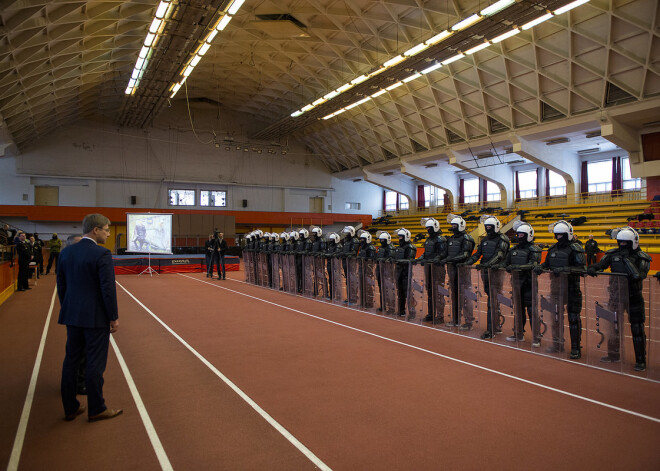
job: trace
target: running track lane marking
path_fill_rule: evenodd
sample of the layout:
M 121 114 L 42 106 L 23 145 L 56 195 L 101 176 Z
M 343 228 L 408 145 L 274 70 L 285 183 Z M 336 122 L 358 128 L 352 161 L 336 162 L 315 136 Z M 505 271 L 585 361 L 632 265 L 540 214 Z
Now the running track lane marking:
M 326 471 L 332 471 L 330 467 L 323 462 L 284 427 L 280 424 L 254 401 L 211 363 L 175 332 L 123 286 L 118 282 L 115 283 L 123 290 L 138 304 L 146 311 L 181 343 L 240 397 L 274 428 L 287 440 L 293 445 L 315 465 L 320 469 Z
M 38 376 L 43 355 L 48 329 L 54 306 L 57 291 L 55 287 L 52 295 L 51 302 L 42 335 L 31 377 L 26 397 L 15 438 L 7 469 L 9 471 L 17 471 L 26 432 Z
M 420 351 L 468 366 L 541 388 L 617 411 L 657 423 L 660 423 L 660 418 L 653 417 L 596 400 L 563 390 L 529 380 L 499 371 L 452 357 L 393 339 L 324 318 L 254 296 L 227 288 L 183 274 L 179 273 L 180 276 L 221 289 L 266 303 L 310 317 L 384 340 Z
M 146 409 L 128 368 L 120 351 L 112 335 L 110 335 L 110 341 L 128 385 L 148 435 L 161 467 L 162 471 L 172 471 L 173 469 L 165 451 L 148 414 Z

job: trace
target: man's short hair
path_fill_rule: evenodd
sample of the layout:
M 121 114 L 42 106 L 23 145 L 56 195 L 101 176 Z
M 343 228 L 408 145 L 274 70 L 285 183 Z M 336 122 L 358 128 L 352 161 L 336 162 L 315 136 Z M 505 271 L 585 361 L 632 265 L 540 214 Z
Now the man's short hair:
M 70 246 L 74 244 L 76 238 L 82 238 L 82 236 L 77 234 L 73 234 L 73 235 L 68 236 L 66 240 L 66 246 Z
M 101 214 L 96 213 L 94 214 L 90 214 L 86 216 L 83 220 L 83 233 L 86 234 L 92 232 L 95 227 L 99 227 L 101 228 L 105 226 L 110 224 L 110 220 L 106 217 Z

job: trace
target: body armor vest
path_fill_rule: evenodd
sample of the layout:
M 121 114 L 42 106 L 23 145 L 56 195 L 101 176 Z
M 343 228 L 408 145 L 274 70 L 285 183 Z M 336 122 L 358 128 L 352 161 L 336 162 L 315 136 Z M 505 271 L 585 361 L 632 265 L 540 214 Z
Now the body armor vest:
M 497 237 L 484 239 L 481 243 L 481 248 L 482 256 L 481 263 L 487 262 L 491 259 L 497 254 L 499 245 L 502 239 L 498 236 Z
M 441 250 L 442 244 L 446 243 L 446 240 L 442 237 L 437 236 L 433 237 L 428 237 L 425 242 L 424 247 L 424 259 L 431 259 L 441 255 Z
M 510 260 L 512 265 L 523 265 L 527 264 L 530 258 L 530 247 L 529 245 L 525 247 L 518 246 L 513 248 L 511 252 L 511 256 Z
M 394 253 L 394 259 L 399 260 L 403 260 L 407 258 L 406 256 L 406 252 L 410 245 L 410 243 L 409 242 L 401 246 L 397 246 Z
M 354 244 L 355 240 L 352 236 L 351 238 L 346 238 L 343 244 L 342 253 L 346 255 L 348 255 L 354 253 Z
M 612 273 L 628 274 L 628 270 L 623 260 L 623 256 L 619 253 L 612 254 L 610 269 Z
M 389 245 L 384 246 L 386 247 L 381 246 L 379 247 L 376 255 L 376 259 L 378 260 L 382 260 L 391 257 L 392 255 L 393 246 L 391 244 Z
M 570 247 L 571 246 L 563 247 L 554 246 L 554 248 L 549 251 L 546 260 L 550 268 L 561 268 L 569 266 L 570 255 L 572 251 Z
M 465 240 L 463 232 L 458 235 L 454 235 L 447 239 L 448 251 L 448 257 L 455 257 L 465 251 L 463 245 Z
M 312 242 L 311 251 L 314 252 L 321 252 L 322 250 L 322 240 L 320 239 L 318 239 Z
M 305 240 L 297 240 L 295 246 L 295 252 L 300 254 L 305 252 Z

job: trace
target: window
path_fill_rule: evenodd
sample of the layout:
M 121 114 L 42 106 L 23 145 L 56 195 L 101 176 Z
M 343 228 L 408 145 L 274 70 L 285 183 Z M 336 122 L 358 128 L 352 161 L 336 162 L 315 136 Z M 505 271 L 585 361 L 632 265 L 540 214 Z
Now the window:
M 523 199 L 529 198 L 533 198 L 537 197 L 537 173 L 536 169 L 531 171 L 520 171 L 518 174 L 518 179 L 520 198 Z
M 611 191 L 612 177 L 612 159 L 601 161 L 588 162 L 587 167 L 588 183 L 589 181 L 588 190 L 589 193 L 594 193 L 607 192 Z
M 566 195 L 566 184 L 565 180 L 562 176 L 557 173 L 550 170 L 549 173 L 549 186 L 550 192 L 549 196 L 557 196 Z
M 495 183 L 488 181 L 487 182 L 487 197 L 486 201 L 488 202 L 493 201 L 500 201 L 501 199 L 501 193 L 499 188 Z
M 195 206 L 195 198 L 196 190 L 187 190 L 171 189 L 168 190 L 169 196 L 169 205 L 176 206 Z
M 641 178 L 633 178 L 631 174 L 629 158 L 626 157 L 621 159 L 623 186 L 623 190 L 635 190 L 641 188 Z
M 210 191 L 204 190 L 200 192 L 200 206 L 226 207 L 226 191 Z
M 360 210 L 360 203 L 345 202 L 345 209 L 352 210 Z
M 441 189 L 434 186 L 424 186 L 425 203 L 425 207 L 428 208 L 434 206 L 444 206 L 444 199 L 445 191 Z
M 464 203 L 479 203 L 479 178 L 474 179 L 464 180 Z
M 385 193 L 385 210 L 388 211 L 395 211 L 396 209 L 396 204 L 397 192 L 387 191 Z
M 444 206 L 445 200 L 445 194 L 446 194 L 445 190 L 439 188 L 435 188 L 435 197 L 434 201 L 436 206 Z
M 433 194 L 432 187 L 428 186 L 424 186 L 424 207 L 428 208 L 431 206 L 432 192 Z
M 405 196 L 398 194 L 399 202 L 399 209 L 401 210 L 405 210 L 409 209 L 409 204 L 408 200 Z

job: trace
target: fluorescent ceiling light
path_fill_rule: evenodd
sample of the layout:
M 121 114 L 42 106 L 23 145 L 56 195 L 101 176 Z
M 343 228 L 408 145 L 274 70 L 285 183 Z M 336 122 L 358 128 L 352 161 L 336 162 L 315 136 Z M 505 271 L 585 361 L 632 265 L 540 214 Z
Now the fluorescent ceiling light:
M 344 108 L 343 108 L 339 110 L 334 113 L 335 115 L 335 116 L 344 112 L 345 111 L 347 110 Z
M 159 5 L 155 14 L 156 18 L 158 18 L 163 19 L 166 13 L 169 6 L 169 0 L 165 1 L 161 1 Z
M 465 57 L 465 55 L 461 53 L 450 58 L 443 61 L 442 60 L 442 65 L 446 65 L 456 61 L 464 57 Z
M 134 79 L 130 79 L 132 80 L 129 80 L 128 86 L 129 88 L 133 88 L 136 82 L 136 80 Z
M 346 110 L 349 110 L 359 105 L 358 104 L 356 101 L 355 103 L 353 103 L 345 107 Z
M 409 57 L 409 56 L 413 56 L 426 49 L 431 46 L 430 45 L 425 43 L 421 43 L 406 51 L 404 52 L 404 56 Z
M 335 116 L 335 113 L 333 113 L 331 114 L 326 116 L 321 119 L 326 120 L 331 118 Z
M 375 76 L 385 71 L 387 69 L 383 67 L 381 67 L 369 73 L 368 75 L 371 77 Z
M 340 93 L 335 90 L 334 90 L 323 96 L 324 99 L 329 100 L 333 98 L 338 95 Z
M 243 4 L 245 0 L 234 0 L 234 2 L 233 2 L 228 10 L 228 14 L 230 15 L 234 15 L 242 5 Z
M 404 84 L 402 83 L 404 82 L 400 82 L 402 81 L 398 82 L 389 86 L 390 87 L 386 87 L 386 90 L 389 91 L 394 89 Z
M 483 49 L 491 45 L 490 44 L 489 42 L 485 42 L 481 44 L 466 51 L 465 54 L 468 55 L 472 54 Z
M 586 3 L 590 1 L 591 0 L 578 0 L 574 2 L 573 2 L 562 7 L 554 11 L 554 15 L 559 15 L 564 13 L 570 10 Z
M 144 58 L 138 58 L 136 62 L 135 69 L 141 69 L 143 64 L 144 64 L 145 60 Z
M 341 93 L 351 88 L 353 86 L 349 83 L 343 85 L 337 89 L 335 90 L 339 93 Z
M 492 43 L 498 43 L 521 32 L 521 30 L 517 28 L 513 29 L 513 30 L 503 34 L 497 37 L 492 40 Z
M 193 68 L 194 67 L 198 64 L 201 59 L 201 56 L 197 55 L 192 59 L 192 60 L 190 64 Z
M 384 94 L 387 91 L 384 89 L 382 89 L 375 93 L 370 96 L 371 98 L 375 98 Z
M 549 20 L 553 16 L 552 13 L 547 13 L 547 14 L 540 17 L 534 20 L 533 20 L 522 26 L 522 30 L 527 30 L 545 21 Z
M 162 20 L 155 17 L 151 24 L 149 30 L 150 33 L 157 33 L 162 23 Z
M 357 102 L 357 105 L 360 105 L 372 99 L 370 98 L 372 97 L 367 97 Z
M 198 55 L 202 56 L 207 52 L 210 47 L 210 44 L 208 43 L 204 43 L 201 47 L 198 52 Z
M 421 71 L 422 74 L 427 74 L 441 67 L 442 67 L 442 63 L 437 63 L 432 66 L 428 68 Z
M 185 77 L 188 77 L 193 70 L 195 68 L 192 66 L 188 66 L 184 71 L 182 75 Z
M 424 43 L 430 46 L 435 44 L 439 42 L 452 34 L 450 31 L 444 31 L 434 36 Z
M 478 21 L 481 17 L 477 14 L 473 14 L 473 15 L 455 24 L 451 29 L 454 31 L 458 31 L 463 29 L 473 24 Z
M 314 108 L 315 107 L 311 104 L 309 104 L 300 109 L 302 110 L 301 111 L 305 112 L 310 110 Z
M 142 58 L 146 58 L 146 57 L 148 53 L 150 48 L 147 46 L 143 46 L 139 54 L 139 57 Z
M 417 73 L 415 74 L 410 76 L 402 80 L 402 82 L 407 83 L 417 78 L 421 77 L 422 74 L 421 73 Z
M 365 81 L 370 77 L 367 75 L 363 75 L 354 79 L 350 82 L 352 85 L 356 85 Z
M 215 28 L 219 31 L 220 31 L 224 30 L 228 23 L 231 21 L 232 17 L 229 15 L 224 15 L 218 24 L 217 28 Z
M 313 106 L 317 106 L 327 101 L 325 98 L 320 98 L 318 99 L 312 103 Z
M 146 46 L 152 46 L 154 40 L 156 36 L 154 33 L 148 33 L 145 39 L 144 44 Z
M 211 43 L 215 37 L 218 33 L 218 29 L 214 29 L 207 37 L 205 41 L 209 43 Z
M 294 117 L 295 117 L 299 116 L 303 114 L 303 112 L 299 110 L 296 111 L 289 116 Z
M 383 64 L 383 67 L 390 67 L 399 63 L 405 59 L 405 57 L 401 55 L 399 55 L 387 61 Z
M 480 11 L 480 16 L 489 16 L 494 14 L 502 10 L 515 2 L 515 0 L 501 0 Z
M 139 77 L 140 71 L 139 69 L 133 69 L 133 71 L 131 77 L 131 78 L 136 79 Z

